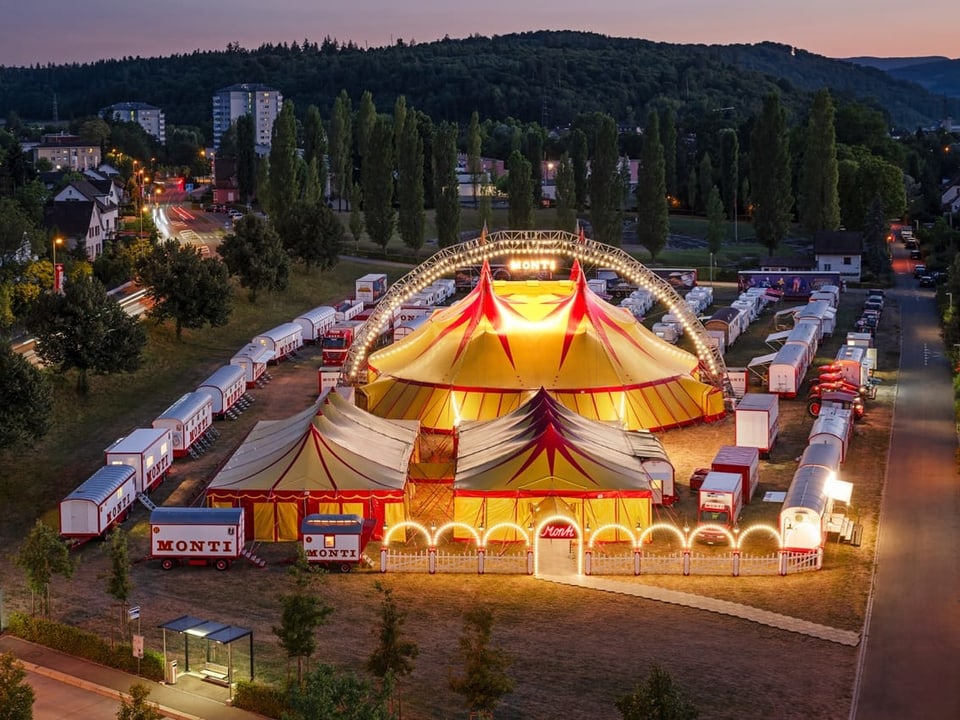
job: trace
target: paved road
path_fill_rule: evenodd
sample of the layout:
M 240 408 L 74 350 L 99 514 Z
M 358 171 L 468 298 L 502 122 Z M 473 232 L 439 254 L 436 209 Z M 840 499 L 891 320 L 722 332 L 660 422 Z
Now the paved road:
M 932 289 L 918 289 L 903 258 L 906 252 L 898 248 L 896 296 L 900 302 L 902 333 L 900 374 L 881 517 L 873 600 L 866 624 L 861 662 L 863 666 L 850 718 L 857 720 L 960 718 L 960 500 L 955 456 L 958 440 L 954 419 L 950 369 L 937 323 Z

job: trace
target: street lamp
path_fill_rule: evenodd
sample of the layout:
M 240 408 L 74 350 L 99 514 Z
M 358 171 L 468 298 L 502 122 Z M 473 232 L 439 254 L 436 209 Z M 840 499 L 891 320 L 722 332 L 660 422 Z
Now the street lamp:
M 52 254 L 53 276 L 53 286 L 54 292 L 59 292 L 59 284 L 56 257 L 56 250 L 57 246 L 63 243 L 63 239 L 59 237 L 52 238 Z

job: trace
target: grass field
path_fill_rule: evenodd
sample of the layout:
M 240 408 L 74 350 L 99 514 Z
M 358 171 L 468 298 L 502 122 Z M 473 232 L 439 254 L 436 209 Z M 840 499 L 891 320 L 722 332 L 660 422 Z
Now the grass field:
M 404 716 L 412 720 L 463 717 L 458 698 L 447 687 L 464 610 L 479 602 L 492 606 L 496 617 L 494 640 L 512 656 L 517 689 L 497 712 L 497 718 L 617 717 L 612 703 L 646 675 L 650 662 L 660 662 L 701 709 L 701 718 L 779 718 L 846 717 L 856 660 L 856 650 L 724 617 L 626 597 L 548 585 L 527 577 L 387 575 L 371 571 L 323 577 L 316 590 L 336 610 L 319 633 L 318 659 L 360 672 L 373 646 L 379 598 L 373 581 L 385 581 L 408 616 L 405 632 L 421 647 L 414 673 L 403 681 Z M 146 425 L 167 406 L 226 361 L 254 335 L 305 310 L 351 294 L 355 277 L 373 271 L 387 272 L 392 282 L 405 272 L 405 267 L 345 262 L 329 273 L 307 275 L 296 269 L 287 293 L 262 295 L 255 307 L 239 292 L 232 322 L 222 328 L 186 332 L 178 343 L 169 327 L 151 325 L 145 367 L 130 376 L 92 378 L 90 396 L 77 397 L 72 376 L 51 376 L 58 399 L 53 432 L 36 447 L 9 452 L 0 458 L 0 502 L 8 509 L 0 533 L 4 543 L 0 574 L 8 611 L 30 606 L 21 575 L 9 562 L 17 541 L 39 515 L 54 521 L 57 502 L 102 463 L 102 449 L 135 427 Z M 855 484 L 854 506 L 865 531 L 861 548 L 831 543 L 826 549 L 824 570 L 786 577 L 643 576 L 629 580 L 719 598 L 854 631 L 862 627 L 870 581 L 896 374 L 899 324 L 896 306 L 886 310 L 879 336 L 882 385 L 878 399 L 869 404 L 867 418 L 857 426 L 843 474 Z M 243 562 L 226 574 L 203 568 L 184 568 L 165 574 L 146 562 L 136 562 L 132 571 L 136 599 L 143 607 L 148 648 L 160 648 L 161 638 L 155 624 L 189 613 L 254 629 L 259 679 L 278 683 L 288 674 L 287 663 L 270 629 L 276 623 L 290 545 L 261 546 L 270 564 L 262 570 Z M 103 544 L 91 543 L 79 552 L 80 566 L 72 581 L 53 581 L 54 613 L 59 620 L 111 636 L 114 613 L 104 588 L 110 562 Z M 687 495 L 686 479 L 695 467 L 706 465 L 718 444 L 732 444 L 732 417 L 718 423 L 658 433 L 675 468 L 682 501 L 664 516 L 683 524 L 695 515 L 695 502 Z M 766 491 L 787 489 L 812 421 L 801 400 L 781 402 L 781 437 L 769 460 L 762 463 L 759 497 Z M 179 462 L 157 497 L 177 506 L 194 497 L 216 465 L 215 457 Z M 282 403 L 281 391 L 300 402 L 315 388 L 315 359 L 307 353 L 299 367 L 286 363 L 277 368 L 278 383 L 305 369 L 305 378 L 289 389 L 271 386 L 259 392 L 264 402 Z M 768 350 L 762 339 L 772 330 L 768 313 L 728 352 L 727 364 L 735 367 Z M 845 294 L 835 334 L 821 349 L 817 361 L 831 359 L 862 302 L 861 292 Z M 146 513 L 138 508 L 128 528 L 134 558 L 143 557 L 147 543 Z M 743 523 L 775 523 L 779 505 L 757 501 L 747 506 Z M 253 416 L 225 429 L 224 453 L 239 441 Z M 717 287 L 718 305 L 733 298 L 735 289 Z

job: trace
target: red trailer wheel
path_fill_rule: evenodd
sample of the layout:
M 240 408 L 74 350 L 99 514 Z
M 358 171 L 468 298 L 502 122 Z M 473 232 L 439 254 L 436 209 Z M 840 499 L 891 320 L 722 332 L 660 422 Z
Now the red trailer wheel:
M 808 411 L 810 415 L 814 417 L 818 417 L 821 409 L 821 404 L 819 399 L 812 399 L 808 404 Z
M 168 558 L 166 558 L 161 561 L 161 568 L 168 571 L 172 569 L 175 565 L 175 560 Z
M 352 564 L 348 563 L 342 563 L 338 566 L 341 573 L 347 573 L 351 572 Z
M 215 568 L 219 571 L 223 571 L 227 570 L 230 566 L 229 562 L 225 559 L 218 559 L 215 563 Z

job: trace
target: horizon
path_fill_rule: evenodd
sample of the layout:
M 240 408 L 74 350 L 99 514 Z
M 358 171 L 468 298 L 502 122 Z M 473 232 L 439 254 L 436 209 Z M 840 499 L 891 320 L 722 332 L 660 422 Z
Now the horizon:
M 478 15 L 476 4 L 453 0 L 439 6 L 422 0 L 409 0 L 400 7 L 392 0 L 357 0 L 347 8 L 321 8 L 306 0 L 275 0 L 268 8 L 258 0 L 208 0 L 202 7 L 187 0 L 173 0 L 161 6 L 119 6 L 112 0 L 89 0 L 80 12 L 63 0 L 37 0 L 9 11 L 0 27 L 0 66 L 6 68 L 90 63 L 127 57 L 156 58 L 226 50 L 228 43 L 237 43 L 247 51 L 263 46 L 309 42 L 321 44 L 326 37 L 367 49 L 392 46 L 399 40 L 423 45 L 448 37 L 455 40 L 477 35 L 488 37 L 544 30 L 590 32 L 607 36 L 673 44 L 731 45 L 773 42 L 832 59 L 859 57 L 898 58 L 941 57 L 958 60 L 956 39 L 951 22 L 930 22 L 930 18 L 953 16 L 955 9 L 948 0 L 921 0 L 906 7 L 893 0 L 874 0 L 867 18 L 855 8 L 842 8 L 827 0 L 809 0 L 794 14 L 787 0 L 769 0 L 724 7 L 712 0 L 660 3 L 639 10 L 625 0 L 597 0 L 588 7 L 557 8 L 543 0 L 528 0 L 520 6 L 511 0 L 488 0 Z M 70 30 L 54 35 L 48 31 L 51 19 L 70 12 Z M 39 38 L 56 38 L 47 44 Z

